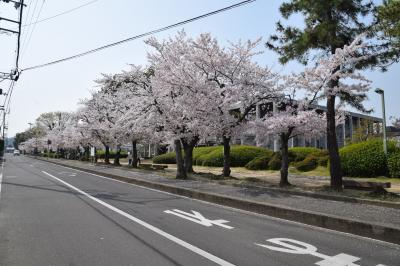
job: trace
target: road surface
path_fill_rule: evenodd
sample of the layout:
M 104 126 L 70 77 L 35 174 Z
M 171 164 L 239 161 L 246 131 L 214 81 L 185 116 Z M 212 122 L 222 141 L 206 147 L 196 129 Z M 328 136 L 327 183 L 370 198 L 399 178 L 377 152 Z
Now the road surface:
M 400 266 L 400 246 L 370 239 L 309 226 L 211 204 L 137 186 L 22 156 L 9 156 L 2 170 L 2 177 L 0 197 L 0 265 L 252 265 L 387 265 Z

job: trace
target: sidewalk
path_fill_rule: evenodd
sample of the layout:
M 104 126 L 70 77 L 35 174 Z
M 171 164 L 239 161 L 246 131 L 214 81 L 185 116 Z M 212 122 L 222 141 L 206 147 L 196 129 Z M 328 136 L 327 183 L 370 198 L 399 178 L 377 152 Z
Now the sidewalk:
M 102 174 L 109 177 L 173 193 L 211 202 L 269 215 L 276 217 L 360 235 L 400 244 L 400 209 L 377 206 L 366 204 L 320 199 L 287 193 L 275 190 L 253 187 L 242 187 L 220 184 L 216 181 L 200 180 L 178 180 L 166 177 L 151 171 L 131 169 L 126 168 L 100 165 L 93 165 L 85 162 L 55 159 L 45 159 L 48 161 L 83 170 L 87 170 L 93 173 Z

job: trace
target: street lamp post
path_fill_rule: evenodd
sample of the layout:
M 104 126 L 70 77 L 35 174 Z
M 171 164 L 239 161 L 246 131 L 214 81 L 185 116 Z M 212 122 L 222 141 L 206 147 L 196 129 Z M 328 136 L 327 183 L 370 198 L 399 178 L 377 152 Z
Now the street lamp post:
M 385 108 L 384 91 L 383 89 L 378 88 L 374 90 L 376 93 L 381 95 L 382 107 L 383 125 L 383 147 L 385 155 L 387 155 L 387 145 L 386 128 L 386 121 Z

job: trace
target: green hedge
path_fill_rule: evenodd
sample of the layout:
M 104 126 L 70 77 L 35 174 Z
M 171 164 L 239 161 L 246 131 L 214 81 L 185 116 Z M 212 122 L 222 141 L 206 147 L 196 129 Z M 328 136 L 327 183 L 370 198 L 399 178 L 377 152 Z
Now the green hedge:
M 231 146 L 230 163 L 232 167 L 242 167 L 255 158 L 264 155 L 272 155 L 272 151 L 264 148 L 251 146 L 237 145 Z M 223 167 L 223 146 L 213 146 L 211 147 L 203 147 L 195 148 L 193 152 L 193 164 L 196 165 L 208 166 Z M 176 163 L 175 156 L 175 152 L 165 154 L 153 157 L 153 163 Z
M 270 160 L 272 157 L 272 155 L 264 155 L 257 157 L 252 160 L 245 165 L 245 168 L 251 170 L 267 170 L 268 168 L 268 164 Z
M 321 159 L 317 157 L 311 154 L 310 154 L 302 161 L 295 163 L 295 166 L 297 170 L 304 172 L 314 170 L 318 165 L 318 160 Z
M 388 156 L 388 169 L 390 177 L 400 178 L 400 151 L 398 151 L 393 153 Z
M 366 141 L 357 143 L 346 146 L 340 149 L 340 155 L 343 175 L 353 177 L 368 177 L 379 176 L 388 174 L 387 159 L 384 153 L 382 140 L 376 139 Z M 389 140 L 388 145 L 388 152 L 392 153 L 396 151 L 395 143 Z
M 270 161 L 268 163 L 268 169 L 273 170 L 279 170 L 281 167 L 281 160 L 282 160 L 280 152 L 275 152 L 272 157 Z
M 97 149 L 96 154 L 99 159 L 104 159 L 105 157 L 105 151 L 103 150 L 98 150 Z M 128 155 L 126 151 L 121 151 L 120 158 L 127 158 Z M 110 157 L 108 158 L 113 159 L 114 159 L 116 154 L 116 152 L 114 151 L 110 151 Z
M 294 147 L 289 149 L 289 157 L 289 161 L 292 161 L 297 162 L 302 161 L 310 154 L 318 154 L 322 152 L 323 152 L 323 150 L 313 147 Z M 290 160 L 291 155 L 290 154 L 293 154 L 292 157 L 294 159 Z
M 168 153 L 160 155 L 153 157 L 153 163 L 160 164 L 175 164 L 176 162 L 176 156 L 175 152 L 172 152 Z
M 272 155 L 272 151 L 264 148 L 251 146 L 237 145 L 231 146 L 230 163 L 231 167 L 243 167 L 249 162 L 255 158 L 264 155 Z M 201 165 L 206 166 L 214 166 L 219 167 L 223 165 L 223 148 L 221 145 L 220 148 L 210 152 L 201 156 L 197 160 L 201 160 Z

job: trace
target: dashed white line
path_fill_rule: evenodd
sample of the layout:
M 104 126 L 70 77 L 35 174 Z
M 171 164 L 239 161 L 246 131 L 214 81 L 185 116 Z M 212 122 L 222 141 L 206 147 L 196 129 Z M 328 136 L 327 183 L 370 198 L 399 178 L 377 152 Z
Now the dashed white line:
M 131 215 L 109 204 L 94 197 L 74 186 L 44 171 L 41 171 L 45 174 L 79 193 L 98 203 L 111 210 L 148 229 L 162 236 L 183 247 L 219 265 L 230 266 L 235 265 L 197 247 L 174 236 L 154 226 Z

